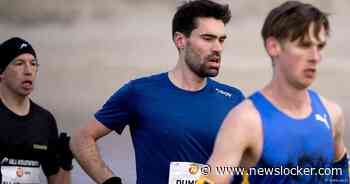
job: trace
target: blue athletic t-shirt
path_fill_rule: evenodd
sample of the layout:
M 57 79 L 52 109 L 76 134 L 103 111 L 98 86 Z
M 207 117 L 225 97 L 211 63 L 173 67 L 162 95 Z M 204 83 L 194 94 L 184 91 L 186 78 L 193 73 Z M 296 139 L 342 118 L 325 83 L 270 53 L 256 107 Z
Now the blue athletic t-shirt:
M 251 184 L 257 183 L 262 184 L 309 184 L 332 183 L 332 176 L 327 174 L 331 170 L 334 153 L 331 121 L 328 113 L 317 94 L 309 89 L 308 93 L 311 101 L 312 111 L 309 116 L 303 119 L 294 119 L 279 110 L 271 103 L 259 92 L 256 93 L 249 97 L 258 111 L 262 120 L 263 136 L 263 150 L 261 158 L 255 168 L 257 172 L 249 176 L 249 180 Z M 265 170 L 269 169 L 271 173 L 257 173 L 259 168 Z
M 168 73 L 159 74 L 130 81 L 116 92 L 115 92 L 99 111 L 95 115 L 96 119 L 104 125 L 120 134 L 126 125 L 129 125 L 136 156 L 137 180 L 138 184 L 168 183 L 169 167 L 171 161 L 178 161 L 204 163 L 208 160 L 213 148 L 216 136 L 221 124 L 229 110 L 242 101 L 244 97 L 241 91 L 235 88 L 217 82 L 211 79 L 207 79 L 207 84 L 203 89 L 194 92 L 182 90 L 174 85 L 168 78 Z

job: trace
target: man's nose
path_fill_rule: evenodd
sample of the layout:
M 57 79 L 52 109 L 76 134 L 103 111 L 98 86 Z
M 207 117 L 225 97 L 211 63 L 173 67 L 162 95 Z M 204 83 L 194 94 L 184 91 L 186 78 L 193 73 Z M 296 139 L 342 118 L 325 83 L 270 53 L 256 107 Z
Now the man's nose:
M 311 49 L 310 58 L 311 61 L 318 63 L 320 62 L 322 58 L 321 51 L 316 47 L 315 47 Z
M 32 63 L 25 63 L 24 66 L 24 74 L 28 75 L 32 75 L 35 71 L 36 73 L 36 66 L 32 65 Z
M 312 50 L 312 59 L 317 61 L 320 62 L 322 57 L 321 56 L 321 52 L 317 47 L 313 49 Z
M 213 44 L 212 50 L 216 52 L 217 52 L 221 53 L 223 49 L 223 43 L 218 40 L 216 40 Z

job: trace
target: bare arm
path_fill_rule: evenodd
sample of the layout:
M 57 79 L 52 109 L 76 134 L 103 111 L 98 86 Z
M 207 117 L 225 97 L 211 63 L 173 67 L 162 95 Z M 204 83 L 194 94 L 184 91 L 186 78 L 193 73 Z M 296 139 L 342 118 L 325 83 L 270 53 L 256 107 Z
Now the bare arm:
M 78 130 L 73 136 L 71 140 L 70 146 L 73 153 L 80 165 L 89 176 L 96 182 L 100 184 L 106 180 L 114 175 L 110 168 L 106 164 L 102 159 L 97 146 L 96 142 L 99 138 L 104 136 L 111 132 L 111 130 L 107 128 L 102 124 L 95 119 L 91 120 L 87 126 L 83 128 Z
M 339 109 L 338 111 L 339 113 L 336 120 L 335 118 L 334 133 L 334 145 L 335 155 L 334 162 L 338 162 L 337 163 L 341 162 L 341 161 L 347 152 L 344 141 L 345 120 L 344 116 L 340 108 Z M 348 164 L 348 172 L 350 172 L 350 161 Z M 348 181 L 350 181 L 350 175 L 347 176 L 349 176 Z
M 219 175 L 216 172 L 216 167 L 228 166 L 231 167 L 245 167 L 247 168 L 255 165 L 260 157 L 260 153 L 262 148 L 262 130 L 260 121 L 260 117 L 258 113 L 255 109 L 250 101 L 247 100 L 241 104 L 231 111 L 227 116 L 224 121 L 216 139 L 213 153 L 208 162 L 212 169 L 212 171 L 209 176 L 210 180 L 211 180 L 216 184 L 222 184 L 229 183 L 232 177 L 228 174 L 223 175 Z
M 321 98 L 327 109 L 330 115 L 331 121 L 332 121 L 333 133 L 334 146 L 335 154 L 334 160 L 335 162 L 340 160 L 344 155 L 346 153 L 346 149 L 344 141 L 345 120 L 342 110 L 339 105 L 326 99 L 322 97 Z
M 344 116 L 340 108 L 339 109 L 339 113 L 335 121 L 334 130 L 334 142 L 335 156 L 334 160 L 337 161 L 338 161 L 343 157 L 346 152 L 346 148 L 345 146 L 344 139 L 345 121 Z
M 340 106 L 335 103 L 328 100 L 322 97 L 323 98 L 321 98 L 327 109 L 330 115 L 330 116 L 332 123 L 333 130 L 334 150 L 334 158 L 333 162 L 336 164 L 341 164 L 336 166 L 338 167 L 344 167 L 342 164 L 342 160 L 345 155 L 347 152 L 344 141 L 345 120 L 344 115 Z M 344 179 L 341 175 L 339 179 Z M 350 162 L 347 167 L 348 169 L 350 164 Z M 349 181 L 350 179 L 350 174 L 348 179 Z
M 71 178 L 70 171 L 66 171 L 60 168 L 58 173 L 54 175 L 49 176 L 48 179 L 48 184 L 70 184 L 71 182 Z

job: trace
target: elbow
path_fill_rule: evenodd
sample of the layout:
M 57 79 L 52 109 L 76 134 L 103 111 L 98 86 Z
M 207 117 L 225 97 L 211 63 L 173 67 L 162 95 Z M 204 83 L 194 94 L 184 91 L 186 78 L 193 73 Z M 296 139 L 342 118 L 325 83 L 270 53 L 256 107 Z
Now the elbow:
M 79 154 L 81 149 L 82 151 L 87 145 L 96 144 L 96 138 L 93 137 L 86 129 L 82 128 L 77 130 L 72 134 L 72 135 L 70 143 L 70 149 L 71 149 L 74 156 L 80 155 Z

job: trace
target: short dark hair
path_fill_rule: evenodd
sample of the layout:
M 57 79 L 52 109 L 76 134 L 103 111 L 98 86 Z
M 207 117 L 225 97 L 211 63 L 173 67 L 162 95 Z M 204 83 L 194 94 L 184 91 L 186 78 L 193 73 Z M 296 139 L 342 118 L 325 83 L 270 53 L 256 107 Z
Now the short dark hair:
M 294 41 L 300 37 L 303 41 L 306 35 L 307 37 L 308 35 L 309 28 L 312 23 L 315 23 L 315 28 L 314 33 L 317 37 L 323 25 L 325 29 L 326 35 L 328 36 L 330 31 L 328 18 L 328 14 L 322 11 L 310 4 L 298 2 L 299 1 L 288 1 L 271 10 L 265 20 L 261 33 L 263 39 L 265 44 L 267 37 L 275 37 L 279 41 L 284 41 L 288 39 L 290 41 Z
M 231 12 L 228 5 L 221 4 L 208 0 L 196 0 L 190 1 L 185 3 L 178 7 L 177 11 L 174 16 L 172 22 L 172 35 L 174 38 L 175 32 L 179 32 L 183 33 L 187 37 L 189 37 L 193 29 L 197 28 L 197 18 L 208 18 L 212 17 L 219 20 L 222 20 L 225 25 L 230 21 L 231 17 Z

